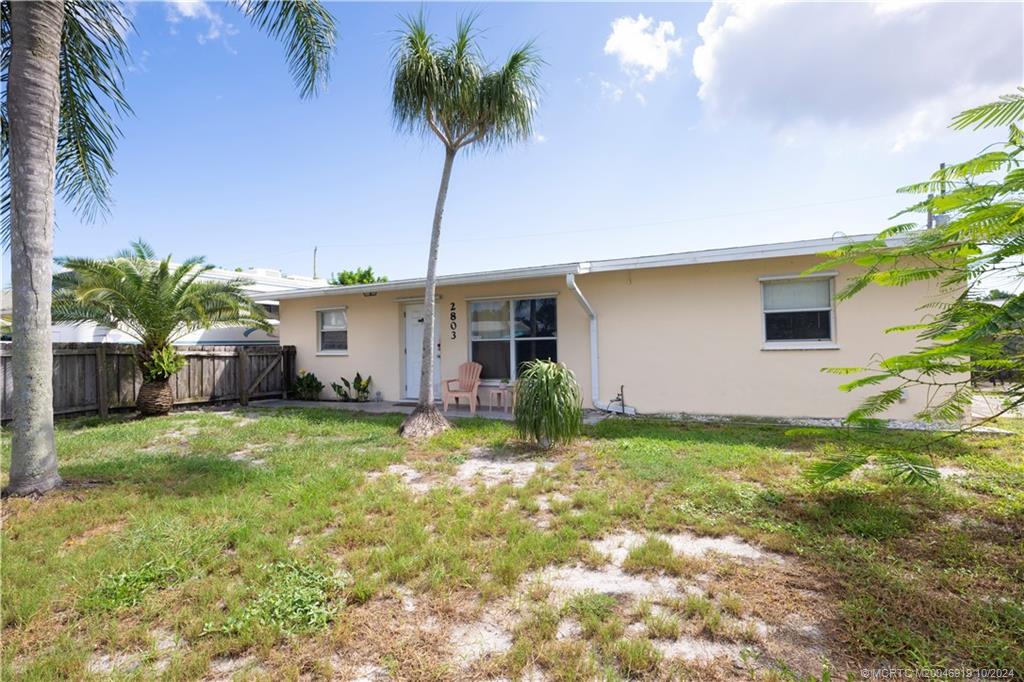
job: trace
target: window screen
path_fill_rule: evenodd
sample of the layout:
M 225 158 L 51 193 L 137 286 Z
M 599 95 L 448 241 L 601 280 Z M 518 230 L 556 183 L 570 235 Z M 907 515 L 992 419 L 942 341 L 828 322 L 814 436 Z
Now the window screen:
M 832 319 L 832 279 L 815 279 L 768 281 L 762 283 L 765 338 L 767 342 L 817 341 L 829 341 L 833 340 Z
M 319 351 L 347 351 L 347 313 L 345 309 L 318 311 Z

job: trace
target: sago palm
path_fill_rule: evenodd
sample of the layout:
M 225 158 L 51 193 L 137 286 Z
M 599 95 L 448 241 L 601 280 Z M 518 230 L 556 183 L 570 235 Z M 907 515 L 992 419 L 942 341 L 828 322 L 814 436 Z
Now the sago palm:
M 223 282 L 202 280 L 200 276 L 214 268 L 199 257 L 191 258 L 178 265 L 172 264 L 170 257 L 158 261 L 149 244 L 139 241 L 110 259 L 62 258 L 56 261 L 67 270 L 54 275 L 53 306 L 53 321 L 73 324 L 90 322 L 121 331 L 137 341 L 136 361 L 144 377 L 136 405 L 143 415 L 166 414 L 174 404 L 168 379 L 183 366 L 183 359 L 171 345 L 182 337 L 197 330 L 217 327 L 245 325 L 270 330 L 263 311 L 243 292 L 244 278 Z
M 402 424 L 400 431 L 405 436 L 429 435 L 447 428 L 448 423 L 434 404 L 433 386 L 436 271 L 442 218 L 454 160 L 462 148 L 495 149 L 527 140 L 531 134 L 538 93 L 538 70 L 542 63 L 530 42 L 513 51 L 502 65 L 492 71 L 484 60 L 478 47 L 472 17 L 458 21 L 455 37 L 448 44 L 440 45 L 426 27 L 424 15 L 406 18 L 393 53 L 393 116 L 400 129 L 438 139 L 444 147 L 444 163 L 435 207 L 428 255 L 424 297 L 424 327 L 419 395 L 416 409 Z
M 123 93 L 122 67 L 129 57 L 125 37 L 133 29 L 124 3 L 105 0 L 40 0 L 28 2 L 1 1 L 0 6 L 0 168 L 2 179 L 0 222 L 4 243 L 11 246 L 11 276 L 13 291 L 13 415 L 10 480 L 4 494 L 42 493 L 59 485 L 53 430 L 50 278 L 51 274 L 55 190 L 87 220 L 107 208 L 110 199 L 109 182 L 113 172 L 113 155 L 119 135 L 115 117 L 130 110 Z M 335 22 L 319 0 L 239 0 L 233 3 L 256 27 L 285 42 L 289 66 L 303 96 L 310 96 L 325 83 L 335 40 Z

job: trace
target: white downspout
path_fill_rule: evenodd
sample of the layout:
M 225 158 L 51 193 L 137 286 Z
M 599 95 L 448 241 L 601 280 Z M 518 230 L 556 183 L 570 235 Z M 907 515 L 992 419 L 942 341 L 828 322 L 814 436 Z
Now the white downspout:
M 610 406 L 600 400 L 598 328 L 596 313 L 577 285 L 575 279 L 575 274 L 569 272 L 566 276 L 566 285 L 574 294 L 589 319 L 590 352 L 591 372 L 591 387 L 592 403 L 595 409 L 611 411 Z M 632 413 L 636 412 L 627 406 L 626 413 Z

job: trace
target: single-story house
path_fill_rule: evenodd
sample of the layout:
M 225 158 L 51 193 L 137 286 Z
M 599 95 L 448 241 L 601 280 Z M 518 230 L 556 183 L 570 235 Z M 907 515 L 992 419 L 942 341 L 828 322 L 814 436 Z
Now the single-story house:
M 802 277 L 801 273 L 822 260 L 820 253 L 869 236 L 865 235 L 440 276 L 437 283 L 437 370 L 433 381 L 456 377 L 459 364 L 471 360 L 482 363 L 484 405 L 489 387 L 515 378 L 519 364 L 534 358 L 550 358 L 566 364 L 577 375 L 587 408 L 620 409 L 619 396 L 637 413 L 678 413 L 783 417 L 842 417 L 869 393 L 843 393 L 836 387 L 849 378 L 821 372 L 824 367 L 863 366 L 874 357 L 906 352 L 915 346 L 914 333 L 885 333 L 886 328 L 918 322 L 924 313 L 919 308 L 939 295 L 928 281 L 892 288 L 870 287 L 847 301 L 836 301 L 836 294 L 856 271 L 853 266 Z M 374 284 L 312 288 L 280 293 L 280 343 L 297 347 L 297 368 L 316 374 L 328 386 L 339 377 L 373 376 L 372 393 L 387 401 L 415 400 L 419 386 L 423 327 L 422 278 Z M 926 392 L 911 392 L 885 416 L 906 420 L 925 405 Z M 329 387 L 321 397 L 335 398 Z

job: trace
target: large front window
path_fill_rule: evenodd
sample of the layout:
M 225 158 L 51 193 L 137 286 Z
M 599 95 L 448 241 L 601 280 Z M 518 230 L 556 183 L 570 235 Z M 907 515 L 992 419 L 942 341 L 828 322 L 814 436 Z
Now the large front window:
M 536 359 L 557 360 L 557 318 L 556 298 L 505 299 L 470 302 L 470 328 L 472 360 L 483 365 L 482 378 L 486 380 L 514 380 L 523 363 Z

